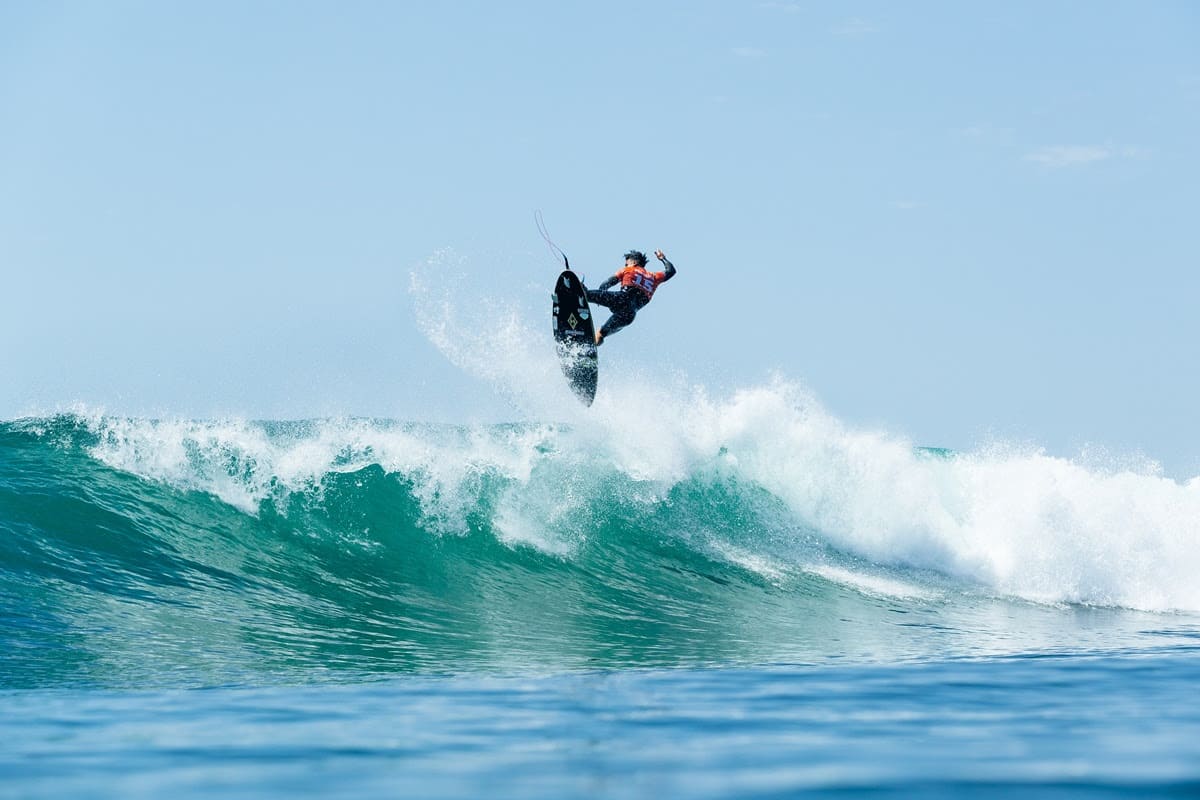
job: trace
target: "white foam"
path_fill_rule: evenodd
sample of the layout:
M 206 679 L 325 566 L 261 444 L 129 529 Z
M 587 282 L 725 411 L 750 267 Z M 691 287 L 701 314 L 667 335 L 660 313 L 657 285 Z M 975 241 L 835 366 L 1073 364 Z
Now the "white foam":
M 737 393 L 729 402 L 697 410 L 697 446 L 708 448 L 715 428 L 738 472 L 784 500 L 802 525 L 814 528 L 836 546 L 877 563 L 931 569 L 967 579 L 1005 593 L 1043 602 L 1079 602 L 1154 610 L 1200 609 L 1200 583 L 1193 578 L 1200 566 L 1200 480 L 1181 485 L 1151 472 L 1103 471 L 1038 453 L 989 451 L 946 459 L 921 457 L 904 438 L 847 429 L 796 387 L 778 383 Z
M 791 572 L 786 565 L 773 558 L 764 555 L 720 540 L 710 540 L 708 548 L 713 554 L 776 585 L 782 584 Z
M 185 420 L 140 420 L 97 416 L 84 418 L 100 441 L 91 449 L 94 456 L 115 468 L 168 483 L 183 489 L 207 492 L 242 510 L 255 511 L 269 492 L 276 471 L 271 462 L 272 447 L 261 429 L 256 429 L 243 421 L 197 422 Z
M 84 419 L 99 439 L 91 454 L 112 467 L 180 488 L 206 492 L 247 513 L 257 513 L 264 499 L 292 492 L 320 493 L 323 477 L 330 473 L 353 472 L 373 464 L 409 479 L 429 525 L 442 532 L 461 533 L 468 529 L 467 515 L 480 504 L 482 477 L 490 472 L 516 482 L 526 482 L 551 430 L 546 427 L 489 427 L 406 426 L 362 420 L 324 420 L 280 426 L 273 434 L 265 425 L 238 420 L 199 421 L 122 419 L 96 415 Z
M 820 565 L 805 570 L 827 579 L 853 588 L 867 594 L 888 598 L 930 600 L 939 599 L 940 594 L 923 587 L 886 577 L 864 573 L 830 565 Z

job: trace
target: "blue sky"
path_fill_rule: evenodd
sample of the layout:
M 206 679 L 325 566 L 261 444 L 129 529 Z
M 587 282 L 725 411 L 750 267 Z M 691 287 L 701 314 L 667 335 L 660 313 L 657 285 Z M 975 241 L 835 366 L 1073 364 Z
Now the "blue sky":
M 1179 478 L 1200 474 L 1196 359 L 1200 177 L 1200 8 L 1192 3 L 812 3 L 808 2 L 524 3 L 8 3 L 0 4 L 0 261 L 7 301 L 0 322 L 0 417 L 44 412 L 78 403 L 126 414 L 274 417 L 350 414 L 457 420 L 513 415 L 488 386 L 451 366 L 416 327 L 408 274 L 446 251 L 496 304 L 541 313 L 555 270 L 531 220 L 537 208 L 580 270 L 602 277 L 629 247 L 666 249 L 681 273 L 606 354 L 606 369 L 680 370 L 717 392 L 764 381 L 774 370 L 803 383 L 850 424 L 883 427 L 925 444 L 970 448 L 993 438 L 1036 443 L 1065 456 L 1088 446 L 1153 457 Z

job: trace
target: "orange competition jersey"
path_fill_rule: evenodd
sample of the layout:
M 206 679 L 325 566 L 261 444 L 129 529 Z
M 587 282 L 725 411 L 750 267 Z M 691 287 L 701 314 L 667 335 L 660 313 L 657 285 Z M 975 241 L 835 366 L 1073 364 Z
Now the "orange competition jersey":
M 647 302 L 651 299 L 657 287 L 666 277 L 665 272 L 648 272 L 645 268 L 634 266 L 627 266 L 618 271 L 616 275 L 620 280 L 622 288 L 635 287 L 641 290 Z

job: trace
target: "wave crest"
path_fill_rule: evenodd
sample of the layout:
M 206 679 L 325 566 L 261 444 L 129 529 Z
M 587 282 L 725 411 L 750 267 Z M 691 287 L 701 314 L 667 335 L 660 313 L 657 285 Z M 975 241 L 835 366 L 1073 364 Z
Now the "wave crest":
M 1149 471 L 1105 470 L 1036 452 L 995 449 L 957 455 L 917 448 L 901 437 L 847 428 L 796 385 L 778 381 L 715 400 L 696 390 L 648 427 L 629 425 L 626 414 L 602 408 L 579 423 L 441 426 L 356 419 L 277 423 L 130 420 L 100 416 L 72 418 L 87 434 L 86 451 L 107 466 L 183 490 L 206 492 L 243 511 L 256 514 L 265 502 L 284 509 L 291 494 L 322 503 L 331 478 L 374 467 L 405 482 L 420 510 L 420 524 L 435 534 L 461 535 L 482 527 L 507 546 L 525 545 L 566 558 L 617 519 L 642 528 L 644 535 L 722 542 L 773 565 L 802 570 L 824 566 L 831 553 L 888 570 L 933 573 L 990 592 L 1045 603 L 1079 603 L 1156 611 L 1200 610 L 1200 587 L 1192 577 L 1200 567 L 1200 481 L 1176 482 Z M 733 491 L 738 502 L 714 512 L 711 502 Z

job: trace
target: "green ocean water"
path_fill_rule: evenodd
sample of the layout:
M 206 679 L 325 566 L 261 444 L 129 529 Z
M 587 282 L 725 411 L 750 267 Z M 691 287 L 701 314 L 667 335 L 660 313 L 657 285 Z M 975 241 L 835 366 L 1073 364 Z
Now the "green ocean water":
M 775 662 L 880 661 L 1118 644 L 1160 624 L 1154 614 L 1093 604 L 1034 603 L 935 569 L 870 562 L 807 524 L 774 494 L 717 460 L 669 484 L 622 474 L 615 465 L 569 449 L 572 432 L 553 426 L 432 427 L 378 422 L 326 423 L 172 424 L 64 416 L 5 424 L 0 434 L 0 594 L 6 621 L 0 683 L 6 686 L 185 686 L 251 682 L 350 680 L 373 674 L 719 665 Z M 912 464 L 940 467 L 948 455 L 917 453 Z M 411 464 L 379 463 L 395 457 L 402 449 Z
M 791 796 L 793 792 L 932 794 L 1027 792 L 1039 796 L 1189 796 L 1200 783 L 1200 715 L 1186 699 L 1200 663 L 1200 618 L 1194 606 L 1198 487 L 1142 471 L 1103 469 L 1026 452 L 956 453 L 846 430 L 828 418 L 767 391 L 627 439 L 605 424 L 436 425 L 361 419 L 273 422 L 133 419 L 81 413 L 0 422 L 0 732 L 0 797 L 296 794 L 468 796 L 486 784 L 496 797 Z

